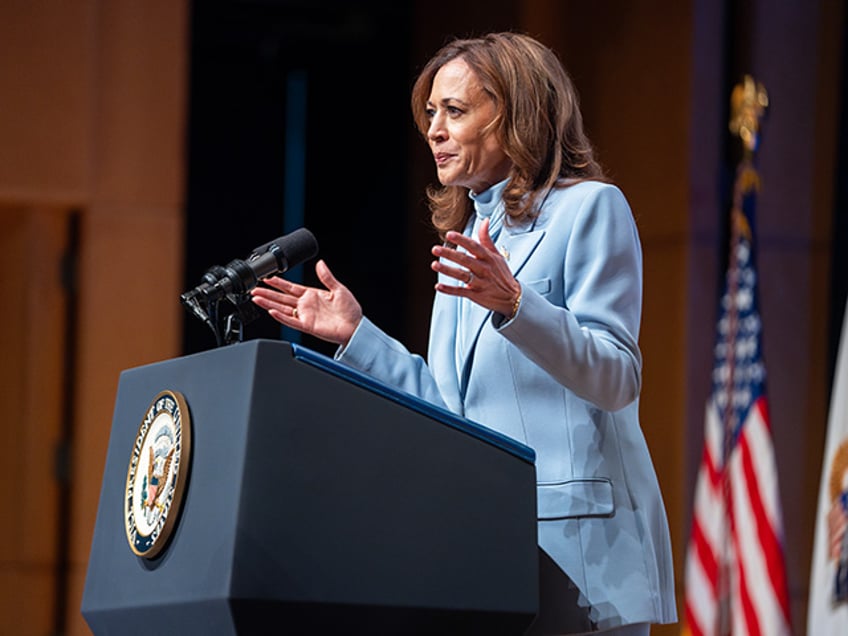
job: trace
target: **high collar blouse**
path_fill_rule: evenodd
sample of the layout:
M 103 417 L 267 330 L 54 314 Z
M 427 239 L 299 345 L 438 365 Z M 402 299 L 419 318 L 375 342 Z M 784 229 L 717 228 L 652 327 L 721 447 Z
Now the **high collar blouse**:
M 493 242 L 496 242 L 503 226 L 505 212 L 502 195 L 508 181 L 506 179 L 477 194 L 469 191 L 469 197 L 473 202 L 475 213 L 469 220 L 464 233 L 476 240 L 482 223 L 485 219 L 489 218 L 489 234 Z M 457 373 L 461 374 L 463 365 L 468 349 L 473 343 L 473 334 L 468 331 L 469 315 L 473 308 L 473 302 L 466 298 L 457 297 L 458 304 L 455 348 Z

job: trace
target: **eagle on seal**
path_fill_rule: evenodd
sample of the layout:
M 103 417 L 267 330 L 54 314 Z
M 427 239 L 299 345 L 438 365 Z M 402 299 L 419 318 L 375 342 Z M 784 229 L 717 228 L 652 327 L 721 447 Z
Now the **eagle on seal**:
M 172 447 L 164 458 L 161 457 L 156 459 L 152 445 L 149 449 L 149 458 L 147 476 L 147 498 L 145 504 L 150 511 L 157 505 L 157 501 L 161 494 L 169 473 L 174 451 L 174 447 Z

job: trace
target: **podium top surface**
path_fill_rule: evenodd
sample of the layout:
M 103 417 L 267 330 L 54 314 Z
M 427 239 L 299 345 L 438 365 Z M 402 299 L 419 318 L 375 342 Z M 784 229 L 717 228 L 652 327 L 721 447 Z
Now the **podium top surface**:
M 530 463 L 535 463 L 535 450 L 514 439 L 475 422 L 458 416 L 454 413 L 408 393 L 385 384 L 366 374 L 301 345 L 294 343 L 286 343 L 291 346 L 293 357 L 302 362 L 317 367 L 387 398 L 463 432 L 496 446 Z
M 308 365 L 385 398 L 461 432 L 469 435 L 503 450 L 528 463 L 535 464 L 536 456 L 534 449 L 511 437 L 507 436 L 484 425 L 462 417 L 443 407 L 438 406 L 419 397 L 386 384 L 367 374 L 302 345 L 284 340 L 257 338 L 187 355 L 184 359 L 192 359 L 198 357 L 216 356 L 224 350 L 233 347 L 259 348 L 264 347 L 278 348 L 285 351 L 295 362 Z M 132 373 L 153 365 L 148 364 L 132 369 L 127 369 L 122 373 Z

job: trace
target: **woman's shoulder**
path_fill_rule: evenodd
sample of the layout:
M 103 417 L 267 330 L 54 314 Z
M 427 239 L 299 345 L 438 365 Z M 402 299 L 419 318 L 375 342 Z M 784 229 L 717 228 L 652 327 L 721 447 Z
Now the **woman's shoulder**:
M 553 236 L 593 235 L 605 237 L 603 241 L 615 242 L 612 237 L 619 236 L 629 242 L 634 236 L 638 236 L 635 217 L 627 200 L 621 189 L 612 183 L 594 180 L 587 180 L 578 182 L 553 190 L 543 206 L 535 226 L 537 230 L 545 230 Z
M 553 193 L 557 194 L 560 198 L 583 198 L 595 196 L 608 196 L 625 198 L 623 193 L 617 185 L 612 182 L 588 179 L 590 180 L 561 180 L 554 188 Z
M 601 207 L 630 211 L 629 203 L 621 189 L 613 183 L 596 180 L 562 181 L 549 193 L 547 205 L 542 206 L 552 213 L 556 210 L 569 209 L 576 213 L 581 209 Z

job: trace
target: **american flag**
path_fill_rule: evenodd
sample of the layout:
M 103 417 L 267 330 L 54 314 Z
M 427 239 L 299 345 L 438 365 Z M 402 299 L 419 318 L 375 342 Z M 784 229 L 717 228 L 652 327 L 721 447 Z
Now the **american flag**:
M 685 587 L 685 628 L 691 635 L 751 635 L 778 636 L 791 633 L 787 582 L 784 563 L 782 519 L 778 493 L 778 483 L 766 395 L 766 376 L 762 352 L 762 323 L 758 307 L 753 228 L 755 198 L 759 179 L 750 161 L 743 161 L 738 168 L 731 220 L 731 237 L 724 291 L 720 302 L 711 395 L 707 402 L 703 452 L 696 485 L 691 533 L 686 558 Z

